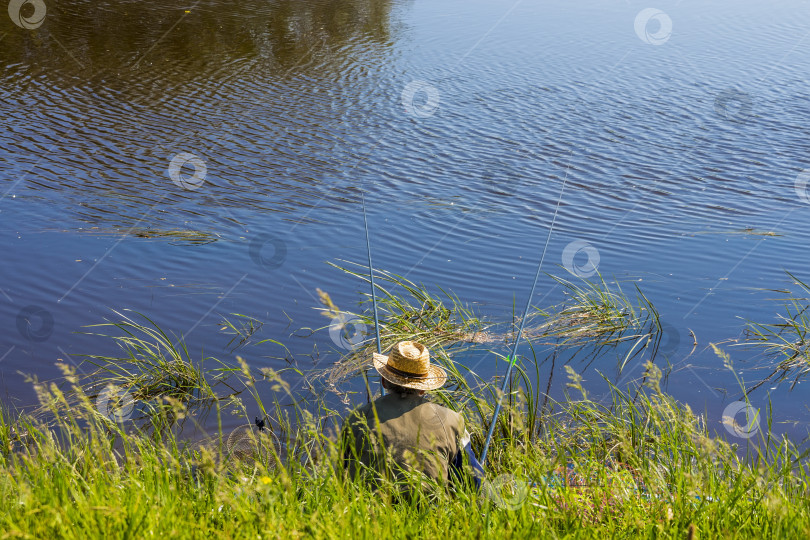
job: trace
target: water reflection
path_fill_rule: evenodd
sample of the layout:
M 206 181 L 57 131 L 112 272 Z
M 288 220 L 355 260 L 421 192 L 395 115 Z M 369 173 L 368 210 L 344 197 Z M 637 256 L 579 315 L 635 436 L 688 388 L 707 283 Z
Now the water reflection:
M 5 18 L 0 29 L 5 32 L 0 57 L 3 67 L 1 116 L 6 127 L 1 135 L 4 193 L 59 200 L 61 207 L 42 211 L 100 226 L 125 229 L 160 225 L 168 229 L 217 227 L 210 222 L 244 223 L 240 210 L 255 209 L 286 212 L 318 199 L 324 207 L 341 198 L 340 176 L 344 162 L 354 161 L 350 145 L 337 143 L 356 137 L 349 127 L 353 120 L 367 118 L 374 109 L 372 95 L 390 54 L 390 2 L 368 0 L 333 0 L 317 2 L 243 2 L 235 4 L 210 1 L 171 6 L 155 1 L 102 4 L 87 2 L 49 3 L 46 22 L 37 30 L 24 30 Z M 178 154 L 194 155 L 208 168 L 204 188 L 194 193 L 168 178 L 169 163 Z M 214 206 L 232 209 L 213 216 Z M 189 177 L 195 171 L 186 167 L 182 172 Z
M 227 80 L 229 73 L 221 69 L 239 59 L 251 59 L 270 72 L 298 67 L 304 70 L 331 62 L 339 67 L 348 53 L 347 46 L 356 41 L 382 45 L 390 41 L 389 18 L 391 6 L 387 0 L 326 0 L 307 2 L 283 0 L 270 3 L 254 1 L 225 3 L 214 0 L 169 5 L 165 2 L 148 1 L 108 2 L 47 1 L 49 8 L 43 24 L 34 31 L 25 32 L 13 26 L 11 18 L 3 20 L 4 46 L 0 53 L 4 66 L 34 67 L 65 73 L 88 75 L 86 70 L 98 75 L 96 82 L 127 78 L 150 71 L 150 66 L 171 66 L 170 70 L 162 72 L 164 83 L 183 82 L 199 78 L 215 81 Z M 22 14 L 34 9 L 33 2 L 23 5 Z

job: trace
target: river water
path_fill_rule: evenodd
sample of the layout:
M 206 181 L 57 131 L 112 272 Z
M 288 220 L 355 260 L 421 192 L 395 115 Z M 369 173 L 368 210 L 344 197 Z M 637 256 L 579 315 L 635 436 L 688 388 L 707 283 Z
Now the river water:
M 735 379 L 708 345 L 722 342 L 747 383 L 765 376 L 769 360 L 759 351 L 736 347 L 747 320 L 775 322 L 785 290 L 798 290 L 784 270 L 808 280 L 810 195 L 800 173 L 809 167 L 810 6 L 805 2 L 665 3 L 457 0 L 395 2 L 380 0 L 198 2 L 14 0 L 0 17 L 0 321 L 0 368 L 5 402 L 23 407 L 34 399 L 25 375 L 53 378 L 57 359 L 80 364 L 84 353 L 114 353 L 112 342 L 80 333 L 125 308 L 141 312 L 185 339 L 194 353 L 233 362 L 220 321 L 233 312 L 263 320 L 262 336 L 282 341 L 302 362 L 334 363 L 341 355 L 318 310 L 316 287 L 328 292 L 343 309 L 355 309 L 366 285 L 325 264 L 340 259 L 365 262 L 365 242 L 358 190 L 365 189 L 375 266 L 454 293 L 492 321 L 506 321 L 525 302 L 564 181 L 565 185 L 543 269 L 570 278 L 566 268 L 641 287 L 668 326 L 666 390 L 705 414 L 717 430 L 724 410 L 739 397 Z M 807 434 L 806 386 L 764 385 L 750 396 L 756 408 L 773 401 L 778 433 Z M 286 367 L 283 352 L 270 344 L 238 351 L 253 366 Z M 533 304 L 547 307 L 563 300 L 562 290 L 543 275 Z M 587 383 L 600 380 L 594 365 L 583 372 Z M 484 375 L 488 368 L 472 353 L 468 360 Z M 561 396 L 564 379 L 559 378 L 551 394 Z

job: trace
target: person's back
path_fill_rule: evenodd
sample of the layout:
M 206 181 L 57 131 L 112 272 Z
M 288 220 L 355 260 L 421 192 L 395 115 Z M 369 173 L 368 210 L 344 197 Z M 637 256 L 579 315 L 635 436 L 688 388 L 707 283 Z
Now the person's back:
M 414 480 L 421 485 L 426 478 L 441 486 L 450 479 L 451 471 L 460 478 L 465 460 L 476 471 L 472 479 L 478 486 L 484 471 L 473 454 L 461 415 L 445 407 L 432 403 L 423 397 L 425 392 L 440 388 L 447 380 L 446 372 L 439 366 L 431 365 L 429 351 L 424 345 L 413 341 L 403 341 L 394 345 L 389 356 L 373 354 L 373 364 L 380 375 L 383 388 L 390 393 L 355 410 L 347 417 L 342 430 L 342 438 L 345 450 L 344 461 L 351 478 L 361 478 L 375 482 L 382 480 Z M 400 489 L 407 491 L 407 486 L 401 484 Z
M 388 477 L 387 470 L 397 479 L 402 479 L 405 471 L 418 471 L 441 484 L 448 480 L 450 467 L 463 448 L 465 431 L 463 418 L 457 412 L 430 402 L 418 393 L 395 391 L 353 411 L 345 423 L 345 435 L 347 439 L 346 464 L 352 478 L 358 473 L 358 464 L 369 467 L 379 475 Z

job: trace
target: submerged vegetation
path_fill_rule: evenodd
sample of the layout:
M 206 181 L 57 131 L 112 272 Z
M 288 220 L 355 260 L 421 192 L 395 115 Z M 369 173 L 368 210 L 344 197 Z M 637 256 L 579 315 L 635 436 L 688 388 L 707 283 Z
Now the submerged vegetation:
M 598 282 L 584 281 L 581 286 L 560 277 L 550 276 L 563 287 L 567 300 L 558 305 L 530 312 L 522 337 L 540 346 L 573 349 L 575 355 L 584 352 L 591 360 L 606 349 L 615 349 L 620 345 L 629 345 L 619 364 L 619 371 L 648 348 L 657 349 L 661 339 L 662 328 L 657 310 L 636 286 L 636 298 L 626 295 L 619 284 L 610 285 L 601 278 Z M 508 325 L 489 322 L 480 318 L 454 295 L 439 289 L 442 295 L 431 294 L 424 285 L 418 285 L 400 276 L 383 271 L 376 273 L 381 330 L 382 347 L 385 351 L 395 342 L 405 339 L 413 339 L 426 344 L 446 368 L 453 369 L 448 349 L 455 353 L 480 344 L 496 345 L 513 343 L 520 321 L 515 319 Z M 376 346 L 369 338 L 357 345 L 329 374 L 332 384 L 351 377 L 368 366 L 371 350 Z M 373 315 L 369 313 L 350 314 L 345 320 L 354 321 L 365 327 L 374 327 Z M 369 283 L 367 267 L 357 265 L 357 270 L 335 266 Z M 326 314 L 334 319 L 343 313 L 322 294 Z
M 758 384 L 751 388 L 749 392 L 772 380 L 781 381 L 792 377 L 791 389 L 810 371 L 810 315 L 810 300 L 807 296 L 799 297 L 790 295 L 784 307 L 785 314 L 778 314 L 778 323 L 760 323 L 749 321 L 745 332 L 746 340 L 745 345 L 753 345 L 764 350 L 767 357 L 777 362 L 777 366 Z M 791 273 L 786 273 L 800 289 L 804 295 L 810 295 L 810 287 Z
M 172 244 L 177 245 L 203 245 L 215 242 L 221 239 L 220 234 L 200 230 L 180 229 L 154 229 L 135 227 L 104 229 L 95 226 L 93 227 L 80 227 L 79 231 L 92 234 L 95 236 L 123 236 L 130 235 L 139 238 L 167 240 Z M 57 232 L 71 232 L 73 231 L 60 230 Z
M 94 328 L 120 345 L 121 355 L 88 357 L 95 371 L 83 377 L 64 364 L 63 384 L 33 382 L 42 407 L 29 415 L 0 411 L 0 456 L 2 460 L 0 528 L 10 537 L 218 537 L 327 538 L 439 536 L 457 538 L 501 537 L 602 538 L 606 536 L 672 538 L 727 537 L 806 537 L 810 532 L 810 476 L 805 449 L 772 432 L 769 413 L 743 451 L 712 433 L 703 417 L 661 391 L 661 370 L 653 363 L 662 332 L 658 312 L 638 288 L 632 297 L 601 279 L 579 285 L 558 278 L 568 293 L 563 304 L 531 313 L 525 336 L 529 353 L 517 364 L 489 456 L 482 489 L 462 482 L 443 489 L 419 490 L 407 503 L 398 498 L 400 486 L 389 482 L 374 490 L 345 476 L 339 427 L 347 409 L 336 404 L 335 393 L 346 399 L 350 378 L 366 372 L 369 349 L 376 347 L 367 335 L 349 336 L 356 346 L 335 367 L 308 374 L 289 368 L 297 379 L 326 382 L 324 391 L 305 400 L 285 380 L 285 373 L 266 368 L 256 370 L 241 360 L 234 366 L 206 356 L 197 360 L 180 337 L 171 337 L 145 316 L 120 312 L 116 320 Z M 453 360 L 459 350 L 487 346 L 501 366 L 500 346 L 510 343 L 518 324 L 485 322 L 451 293 L 431 294 L 425 287 L 381 271 L 378 280 L 383 348 L 405 337 L 425 342 L 450 376 L 450 383 L 432 397 L 464 415 L 475 453 L 480 454 L 500 384 Z M 621 389 L 604 378 L 608 393 L 596 400 L 586 392 L 576 359 L 590 359 L 599 350 L 619 351 L 619 371 L 632 360 L 645 368 L 637 381 Z M 231 338 L 226 350 L 278 341 L 253 341 L 262 324 L 247 315 L 222 325 Z M 323 291 L 318 291 L 332 331 L 351 333 L 351 320 L 371 328 L 373 315 L 342 312 Z M 563 398 L 553 399 L 540 377 L 541 364 L 564 362 L 568 377 Z M 189 438 L 176 428 L 186 423 L 202 431 L 214 425 L 213 436 Z M 225 418 L 236 414 L 243 425 L 230 433 L 222 428 Z M 403 480 L 424 487 L 424 479 L 412 477 Z M 361 268 L 346 271 L 366 279 Z M 729 369 L 731 360 L 718 350 Z
M 555 346 L 576 348 L 575 355 L 590 347 L 593 352 L 589 357 L 594 358 L 606 347 L 615 347 L 625 342 L 631 345 L 620 363 L 619 371 L 625 367 L 629 361 L 639 356 L 649 346 L 656 350 L 660 344 L 662 328 L 657 310 L 637 287 L 635 300 L 625 294 L 617 282 L 613 289 L 600 277 L 599 282 L 585 281 L 581 286 L 559 277 L 552 276 L 565 290 L 569 300 L 548 310 L 537 310 L 538 314 L 544 317 L 545 321 L 535 332 L 540 338 L 555 338 Z

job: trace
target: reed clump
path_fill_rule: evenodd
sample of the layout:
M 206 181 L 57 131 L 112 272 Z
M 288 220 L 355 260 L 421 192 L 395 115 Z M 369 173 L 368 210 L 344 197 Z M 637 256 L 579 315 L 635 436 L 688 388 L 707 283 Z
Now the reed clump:
M 541 346 L 572 350 L 574 356 L 586 352 L 591 360 L 608 349 L 622 351 L 619 361 L 619 372 L 632 360 L 651 350 L 654 357 L 662 336 L 662 325 L 657 310 L 636 285 L 635 298 L 625 294 L 618 282 L 611 286 L 599 275 L 599 281 L 582 280 L 581 285 L 556 276 L 549 276 L 562 286 L 566 300 L 557 305 L 543 309 L 535 308 L 529 312 L 522 338 Z M 439 288 L 440 294 L 432 294 L 426 287 L 389 272 L 376 270 L 381 342 L 384 351 L 400 340 L 411 339 L 426 344 L 445 368 L 455 371 L 449 352 L 456 354 L 476 346 L 503 346 L 514 342 L 520 321 L 517 317 L 509 324 L 484 320 L 452 293 Z M 369 368 L 369 360 L 375 345 L 370 329 L 329 373 L 330 384 L 337 384 Z M 323 292 L 319 291 L 325 307 L 323 311 L 329 318 L 357 321 L 365 328 L 374 329 L 373 315 L 367 311 L 358 313 L 342 313 Z M 332 265 L 370 284 L 368 268 L 358 264 L 347 263 L 354 268 Z M 370 295 L 366 295 L 365 306 L 370 302 Z M 493 350 L 493 355 L 498 356 L 498 350 Z
M 107 399 L 107 407 L 126 405 L 120 401 L 123 396 L 130 400 L 134 410 L 127 412 L 139 420 L 148 420 L 167 415 L 172 416 L 179 405 L 190 414 L 201 414 L 217 400 L 239 392 L 226 382 L 235 369 L 210 356 L 197 360 L 193 359 L 182 337 L 169 336 L 150 318 L 140 313 L 112 311 L 118 319 L 91 326 L 91 334 L 113 340 L 121 353 L 113 356 L 85 355 L 92 370 L 83 377 L 82 388 L 92 400 Z M 71 391 L 66 395 L 73 401 L 81 397 Z M 217 392 L 222 387 L 226 392 Z
M 792 378 L 791 389 L 810 372 L 810 304 L 810 286 L 791 273 L 785 272 L 799 288 L 801 297 L 790 293 L 784 305 L 784 313 L 777 314 L 778 322 L 769 323 L 747 322 L 744 345 L 762 349 L 768 359 L 776 361 L 776 366 L 761 382 L 750 389 L 752 391 L 768 381 L 780 382 Z

